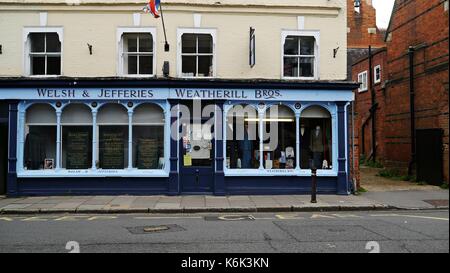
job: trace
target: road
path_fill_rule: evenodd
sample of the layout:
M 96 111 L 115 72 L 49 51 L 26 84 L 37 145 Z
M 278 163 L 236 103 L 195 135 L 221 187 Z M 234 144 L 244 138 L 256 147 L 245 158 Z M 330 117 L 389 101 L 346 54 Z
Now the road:
M 180 215 L 144 214 L 84 215 L 75 214 L 53 215 L 0 215 L 0 252 L 69 252 L 66 247 L 74 251 L 87 252 L 267 252 L 363 252 L 378 251 L 382 253 L 391 252 L 449 252 L 449 210 L 430 211 L 399 211 L 335 212 L 228 214 L 184 214 Z

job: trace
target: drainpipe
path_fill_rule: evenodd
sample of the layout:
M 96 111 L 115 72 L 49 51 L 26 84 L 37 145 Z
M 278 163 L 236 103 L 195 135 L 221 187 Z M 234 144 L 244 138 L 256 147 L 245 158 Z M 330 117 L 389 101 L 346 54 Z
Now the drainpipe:
M 414 85 L 414 56 L 415 48 L 411 46 L 408 48 L 409 62 L 409 83 L 410 105 L 410 127 L 411 133 L 410 131 L 411 139 L 411 159 L 408 165 L 408 175 L 412 175 L 413 165 L 415 163 L 416 157 L 416 151 L 415 128 L 415 105 L 414 101 L 415 97 L 414 90 L 415 92 Z
M 370 45 L 369 46 L 369 70 L 368 74 L 369 78 L 369 83 L 371 95 L 371 106 L 370 113 L 372 121 L 371 132 L 372 137 L 371 141 L 372 151 L 372 157 L 373 161 L 376 161 L 376 107 L 377 109 L 376 101 L 376 97 L 375 90 L 373 84 L 372 60 L 372 49 Z

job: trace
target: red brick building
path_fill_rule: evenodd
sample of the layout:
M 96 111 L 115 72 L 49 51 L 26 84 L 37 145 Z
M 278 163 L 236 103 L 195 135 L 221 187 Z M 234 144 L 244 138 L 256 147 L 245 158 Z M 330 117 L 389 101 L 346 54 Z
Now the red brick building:
M 367 55 L 368 47 L 370 45 L 374 48 L 380 48 L 385 46 L 384 37 L 386 31 L 378 29 L 376 22 L 376 11 L 372 4 L 372 0 L 360 0 L 360 6 L 355 9 L 355 0 L 347 0 L 347 23 L 348 27 L 347 31 L 348 73 L 349 79 L 351 79 L 351 66 L 354 62 L 362 57 Z
M 373 158 L 375 145 L 375 159 L 383 163 L 386 167 L 399 170 L 404 173 L 417 174 L 417 179 L 436 184 L 449 181 L 448 167 L 449 113 L 448 69 L 449 61 L 449 25 L 448 1 L 438 0 L 417 1 L 405 0 L 396 0 L 386 36 L 386 48 L 375 50 L 372 55 L 370 68 L 368 56 L 353 63 L 352 80 L 367 82 L 367 89 L 355 90 L 356 133 L 357 153 L 363 155 L 367 158 Z M 372 142 L 372 121 L 371 108 L 375 109 L 375 143 Z M 375 81 L 375 73 L 379 73 L 380 81 Z M 374 71 L 379 64 L 379 72 Z M 366 70 L 367 77 L 363 76 Z

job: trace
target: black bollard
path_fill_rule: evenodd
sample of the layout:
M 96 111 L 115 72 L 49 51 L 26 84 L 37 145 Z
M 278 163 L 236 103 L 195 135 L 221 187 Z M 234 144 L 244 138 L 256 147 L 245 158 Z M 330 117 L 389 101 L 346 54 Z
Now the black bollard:
M 312 183 L 311 198 L 311 203 L 317 203 L 316 195 L 317 189 L 317 170 L 314 166 L 311 170 Z

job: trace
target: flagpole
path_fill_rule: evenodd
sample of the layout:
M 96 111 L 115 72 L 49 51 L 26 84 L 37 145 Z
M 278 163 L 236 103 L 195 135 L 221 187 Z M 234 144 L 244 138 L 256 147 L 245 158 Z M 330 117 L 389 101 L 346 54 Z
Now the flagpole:
M 161 19 L 162 19 L 163 30 L 165 39 L 165 51 L 168 52 L 170 48 L 169 43 L 168 45 L 167 39 L 165 25 L 163 13 L 162 3 L 160 2 Z

